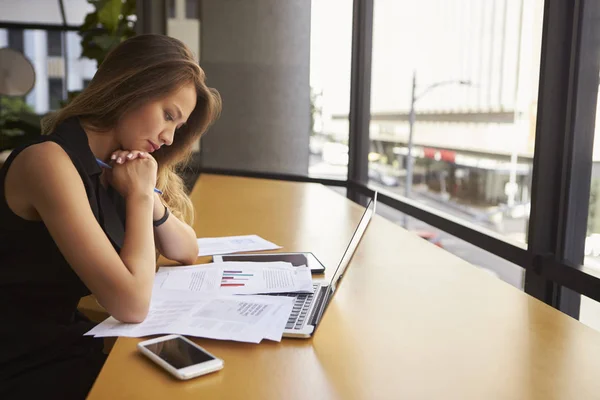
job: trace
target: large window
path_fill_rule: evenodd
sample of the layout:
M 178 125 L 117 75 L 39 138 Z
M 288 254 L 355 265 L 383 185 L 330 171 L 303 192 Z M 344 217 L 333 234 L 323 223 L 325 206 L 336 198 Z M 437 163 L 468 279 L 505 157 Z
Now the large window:
M 59 109 L 62 101 L 66 100 L 65 91 L 70 92 L 82 90 L 91 79 L 97 70 L 96 61 L 81 57 L 81 39 L 77 32 L 73 31 L 64 32 L 56 29 L 43 30 L 39 29 L 31 29 L 17 30 L 0 28 L 0 31 L 4 30 L 7 34 L 8 45 L 13 48 L 23 46 L 20 50 L 33 65 L 35 72 L 35 85 L 30 93 L 26 97 L 26 102 L 38 114 L 43 115 L 49 111 Z M 66 61 L 63 54 L 63 45 L 68 49 Z M 66 42 L 62 44 L 65 37 Z
M 527 241 L 535 137 L 538 78 L 540 61 L 543 1 L 501 1 L 427 0 L 420 1 L 374 0 L 372 49 L 370 144 L 368 159 L 368 177 L 372 185 L 418 201 L 452 216 L 523 243 Z M 506 262 L 488 253 L 483 253 L 476 258 L 483 260 L 499 275 L 515 275 L 507 280 L 522 288 L 522 272 L 506 266 Z M 469 261 L 477 251 L 461 240 L 447 250 Z M 406 228 L 420 233 L 419 225 L 404 219 Z
M 543 4 L 542 0 L 519 2 L 506 0 L 490 2 L 455 0 L 426 0 L 420 1 L 374 0 L 374 17 L 369 170 L 369 181 L 399 194 L 425 202 L 434 207 L 522 242 L 527 240 L 527 223 L 530 207 L 531 186 Z
M 81 38 L 77 32 L 77 27 L 83 23 L 87 14 L 95 10 L 94 6 L 86 0 L 74 0 L 64 1 L 64 20 L 58 1 L 32 0 L 28 1 L 12 1 L 5 7 L 0 6 L 0 48 L 7 46 L 22 52 L 35 68 L 35 85 L 26 97 L 26 103 L 39 117 L 52 110 L 59 108 L 69 92 L 75 92 L 83 89 L 85 81 L 92 78 L 97 69 L 96 62 L 81 56 Z
M 310 133 L 309 176 L 338 179 L 346 179 L 348 166 L 348 114 L 350 102 L 350 72 L 352 13 L 352 2 L 344 0 L 319 0 L 311 2 L 310 83 L 311 128 Z

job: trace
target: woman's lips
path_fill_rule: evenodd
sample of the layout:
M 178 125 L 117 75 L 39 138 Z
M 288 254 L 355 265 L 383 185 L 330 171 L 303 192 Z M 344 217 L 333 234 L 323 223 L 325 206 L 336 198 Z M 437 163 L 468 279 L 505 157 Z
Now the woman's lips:
M 149 145 L 150 143 L 149 152 L 152 152 L 157 150 L 161 147 L 158 146 L 153 142 L 149 140 L 148 141 Z

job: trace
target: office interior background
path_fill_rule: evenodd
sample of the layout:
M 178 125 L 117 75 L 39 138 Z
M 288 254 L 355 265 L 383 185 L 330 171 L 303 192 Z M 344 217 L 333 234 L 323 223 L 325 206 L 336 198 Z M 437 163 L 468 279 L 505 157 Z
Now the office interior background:
M 600 140 L 595 141 L 599 68 L 598 13 L 593 1 L 531 0 L 165 0 L 137 1 L 137 32 L 164 33 L 182 40 L 193 50 L 206 73 L 208 85 L 219 89 L 224 101 L 223 115 L 198 145 L 192 164 L 193 171 L 319 182 L 356 201 L 378 189 L 383 194 L 380 214 L 509 284 L 532 295 L 595 328 L 600 329 L 600 175 Z M 95 7 L 86 0 L 63 0 L 64 10 L 54 0 L 0 0 L 0 45 L 22 52 L 35 67 L 35 87 L 23 100 L 22 110 L 40 115 L 58 109 L 71 92 L 84 89 L 96 72 L 96 61 L 83 57 L 78 27 Z M 4 114 L 20 99 L 1 97 Z

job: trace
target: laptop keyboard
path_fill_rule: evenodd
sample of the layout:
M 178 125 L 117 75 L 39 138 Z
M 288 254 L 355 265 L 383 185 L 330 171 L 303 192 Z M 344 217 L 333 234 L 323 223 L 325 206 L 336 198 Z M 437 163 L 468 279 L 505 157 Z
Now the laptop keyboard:
M 289 318 L 288 319 L 285 329 L 296 329 L 298 330 L 302 328 L 308 317 L 308 311 L 313 300 L 314 294 L 312 293 L 301 294 L 287 293 L 283 293 L 279 294 L 276 294 L 276 296 L 280 296 L 295 297 L 295 300 L 293 308 Z M 312 289 L 316 291 L 319 286 L 318 284 L 314 285 Z

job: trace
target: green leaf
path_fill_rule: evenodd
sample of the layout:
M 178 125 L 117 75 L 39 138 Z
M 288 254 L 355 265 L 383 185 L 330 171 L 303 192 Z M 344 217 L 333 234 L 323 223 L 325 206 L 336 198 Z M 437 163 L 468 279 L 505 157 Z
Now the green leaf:
M 100 23 L 104 26 L 111 32 L 115 32 L 118 26 L 120 20 L 119 17 L 121 14 L 121 10 L 123 5 L 122 0 L 108 0 L 98 12 L 98 18 Z
M 96 27 L 99 22 L 98 19 L 98 15 L 95 13 L 90 13 L 88 14 L 87 14 L 82 25 L 80 26 L 79 31 L 83 32 L 91 28 L 92 28 Z
M 97 61 L 97 65 L 100 65 L 101 63 L 104 59 L 107 53 L 102 49 L 101 48 L 96 46 L 97 47 L 87 47 L 82 50 L 82 57 L 85 57 Z
M 120 42 L 120 37 L 111 36 L 105 35 L 101 36 L 98 36 L 94 38 L 94 42 L 101 48 L 105 51 L 107 52 L 109 51 Z
M 136 10 L 136 0 L 125 0 L 124 5 L 123 3 L 122 13 L 124 17 L 124 19 L 129 16 L 135 14 Z

